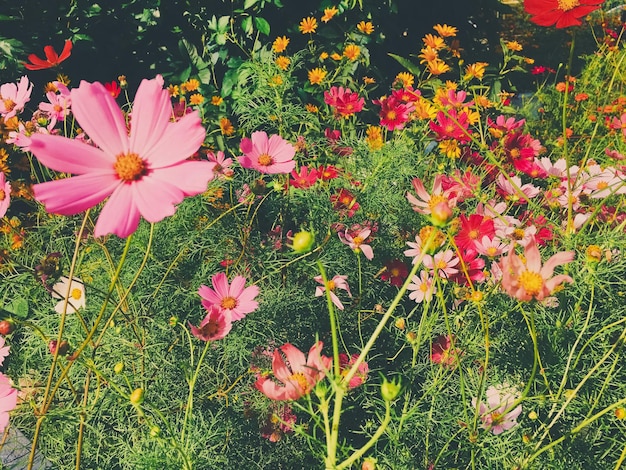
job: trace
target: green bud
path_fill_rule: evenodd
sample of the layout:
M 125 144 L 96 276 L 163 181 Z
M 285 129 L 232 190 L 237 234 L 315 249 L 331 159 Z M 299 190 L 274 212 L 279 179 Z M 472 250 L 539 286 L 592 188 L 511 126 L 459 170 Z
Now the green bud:
M 302 254 L 310 251 L 314 245 L 315 239 L 314 234 L 309 231 L 300 231 L 294 235 L 291 241 L 291 246 L 295 253 Z
M 174 327 L 176 326 L 178 322 L 178 318 L 175 316 L 171 316 L 169 320 L 169 326 Z
M 152 426 L 149 433 L 150 437 L 155 438 L 161 435 L 161 429 L 157 426 Z
M 381 394 L 384 400 L 390 402 L 396 399 L 400 392 L 402 387 L 399 378 L 397 382 L 394 380 L 390 382 L 385 378 L 383 376 L 383 382 L 381 385 Z
M 134 405 L 140 405 L 144 400 L 144 390 L 141 388 L 136 388 L 131 394 L 129 398 L 130 402 Z
M 120 374 L 124 369 L 124 363 L 122 362 L 117 362 L 114 367 L 114 371 L 116 374 Z

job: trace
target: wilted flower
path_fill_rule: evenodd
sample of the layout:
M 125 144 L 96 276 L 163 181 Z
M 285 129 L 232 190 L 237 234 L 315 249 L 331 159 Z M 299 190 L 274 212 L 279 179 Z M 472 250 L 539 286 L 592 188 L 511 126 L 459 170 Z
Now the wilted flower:
M 459 348 L 452 348 L 452 341 L 454 338 L 449 335 L 439 335 L 433 342 L 431 348 L 430 358 L 433 363 L 449 367 L 454 367 L 455 364 L 462 352 Z
M 230 310 L 225 310 L 216 305 L 208 305 L 203 302 L 203 305 L 207 311 L 207 314 L 198 327 L 189 324 L 191 332 L 194 336 L 203 341 L 213 341 L 223 339 L 230 331 L 232 327 L 232 323 Z
M 519 393 L 515 388 L 507 386 L 508 384 L 488 387 L 486 392 L 487 398 L 487 403 L 478 402 L 477 398 L 472 398 L 472 407 L 476 408 L 478 404 L 478 411 L 482 424 L 483 429 L 488 430 L 497 435 L 517 425 L 516 419 L 520 414 L 522 410 L 521 404 L 513 408 L 513 404 L 519 397 Z

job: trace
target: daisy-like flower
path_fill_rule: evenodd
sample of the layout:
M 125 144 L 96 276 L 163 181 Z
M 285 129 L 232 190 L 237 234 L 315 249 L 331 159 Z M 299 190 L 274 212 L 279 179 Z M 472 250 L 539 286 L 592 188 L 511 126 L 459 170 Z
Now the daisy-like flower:
M 232 322 L 230 310 L 221 309 L 218 305 L 206 305 L 202 304 L 207 309 L 207 314 L 198 327 L 189 324 L 191 332 L 194 336 L 203 341 L 213 341 L 222 339 L 232 330 Z
M 449 249 L 435 254 L 434 257 L 430 255 L 425 255 L 423 261 L 424 266 L 431 270 L 431 274 L 435 275 L 435 271 L 441 278 L 449 278 L 457 274 L 459 270 L 455 268 L 459 263 L 459 258 L 455 256 L 453 251 Z
M 302 19 L 299 25 L 299 29 L 302 33 L 303 34 L 310 34 L 315 33 L 316 30 L 318 26 L 317 21 L 314 17 L 307 17 L 303 19 Z
M 349 60 L 351 61 L 355 61 L 358 57 L 360 54 L 360 47 L 354 44 L 349 44 L 344 48 L 343 55 L 345 57 Z
M 8 210 L 10 204 L 11 184 L 6 180 L 5 173 L 0 171 L 0 218 L 4 217 L 4 216 Z
M 210 162 L 214 163 L 213 171 L 216 176 L 229 178 L 233 176 L 234 172 L 230 167 L 234 161 L 230 158 L 225 158 L 224 151 L 218 151 L 217 153 L 211 152 L 207 153 L 207 157 Z
M 364 361 L 359 366 L 357 371 L 348 384 L 348 389 L 353 389 L 363 384 L 367 379 L 369 368 L 368 364 Z M 339 358 L 340 368 L 342 377 L 345 377 L 356 361 L 358 359 L 359 355 L 355 353 L 350 356 L 344 353 L 340 353 Z
M 339 11 L 335 6 L 331 6 L 333 7 L 326 8 L 324 9 L 324 13 L 321 19 L 321 21 L 326 23 L 327 22 L 331 20 Z
M 404 103 L 392 96 L 390 97 L 381 97 L 380 99 L 371 101 L 374 103 L 381 106 L 381 109 L 379 113 L 380 121 L 380 125 L 385 127 L 390 131 L 403 129 L 406 123 L 408 122 L 410 115 L 415 109 L 414 103 Z
M 255 299 L 259 292 L 259 288 L 255 285 L 244 287 L 246 282 L 246 278 L 242 276 L 235 276 L 230 285 L 225 273 L 218 273 L 213 275 L 211 281 L 213 288 L 203 285 L 200 286 L 198 293 L 202 299 L 202 305 L 208 310 L 214 305 L 229 313 L 233 322 L 242 319 L 248 314 L 257 309 L 258 303 Z
M 351 299 L 352 297 L 349 286 L 347 282 L 347 275 L 336 275 L 324 284 L 324 282 L 321 275 L 314 277 L 315 281 L 321 284 L 321 286 L 317 286 L 315 292 L 315 297 L 323 296 L 325 291 L 328 290 L 333 303 L 339 310 L 344 310 L 344 307 L 335 292 L 338 288 L 346 291 Z
M 333 86 L 330 90 L 324 92 L 324 102 L 333 108 L 336 116 L 346 118 L 362 110 L 365 103 L 364 98 L 360 97 L 357 93 L 348 88 L 338 87 Z
M 450 26 L 446 24 L 440 25 L 442 24 L 437 24 L 433 26 L 433 28 L 437 33 L 437 34 L 443 38 L 448 37 L 453 37 L 457 35 L 458 30 L 456 27 Z
M 567 275 L 559 275 L 553 276 L 554 268 L 560 265 L 566 264 L 574 260 L 575 252 L 567 251 L 556 253 L 542 266 L 541 257 L 534 237 L 526 246 L 523 259 L 515 253 L 515 244 L 512 243 L 508 255 L 502 258 L 498 264 L 502 273 L 502 287 L 509 295 L 522 301 L 529 301 L 535 299 L 540 301 L 554 292 L 555 288 L 565 282 L 573 283 L 573 279 Z
M 508 384 L 503 384 L 498 386 L 489 386 L 486 392 L 487 398 L 487 403 L 479 402 L 477 398 L 472 398 L 472 408 L 476 409 L 477 405 L 483 429 L 491 431 L 495 435 L 500 434 L 506 430 L 510 429 L 519 424 L 515 421 L 521 413 L 522 409 L 521 404 L 513 408 L 514 403 L 519 397 L 519 392 L 514 388 L 508 386 Z
M 414 211 L 423 214 L 428 215 L 432 214 L 434 208 L 441 203 L 446 203 L 452 210 L 456 205 L 456 200 L 449 192 L 442 189 L 443 175 L 436 175 L 433 181 L 431 192 L 427 192 L 422 181 L 418 177 L 412 179 L 412 185 L 417 195 L 417 197 L 407 191 L 406 198 L 411 205 Z
M 448 335 L 440 335 L 432 342 L 430 358 L 433 363 L 448 367 L 454 367 L 458 357 L 461 357 L 462 351 L 457 348 L 452 348 L 452 340 L 455 338 Z
M 472 214 L 468 217 L 464 214 L 459 215 L 460 229 L 454 238 L 457 245 L 460 249 L 476 249 L 476 243 L 484 237 L 493 238 L 495 231 L 494 223 L 492 219 L 478 214 Z
M 605 0 L 524 0 L 524 8 L 531 16 L 530 20 L 534 23 L 541 26 L 550 26 L 555 25 L 556 28 L 563 28 L 582 24 L 581 19 L 601 7 Z
M 333 205 L 333 209 L 338 210 L 341 214 L 345 214 L 349 217 L 353 217 L 356 212 L 360 207 L 359 203 L 357 201 L 355 196 L 349 191 L 345 189 L 341 188 L 338 193 L 331 195 L 330 200 Z M 321 179 L 324 179 L 323 175 Z
M 242 167 L 256 170 L 262 173 L 273 174 L 281 174 L 290 173 L 295 167 L 295 162 L 293 158 L 295 154 L 295 147 L 278 135 L 273 135 L 269 137 L 263 130 L 252 133 L 251 138 L 243 138 L 241 142 L 240 147 L 245 155 L 237 157 Z
M 347 229 L 345 232 L 343 238 L 341 236 L 340 238 L 343 243 L 348 245 L 355 253 L 362 252 L 367 259 L 372 260 L 374 255 L 373 251 L 370 245 L 364 243 L 371 234 L 371 229 L 365 228 L 353 237 Z
M 290 58 L 282 55 L 276 58 L 275 61 L 276 66 L 282 70 L 287 70 L 291 62 Z
M 0 86 L 0 115 L 4 118 L 5 122 L 19 112 L 23 110 L 24 106 L 30 99 L 33 86 L 29 81 L 27 77 L 23 75 L 18 84 L 12 83 L 5 83 Z
M 430 47 L 436 50 L 442 50 L 445 46 L 445 42 L 442 37 L 431 34 L 426 34 L 422 39 L 426 47 Z
M 313 85 L 317 84 L 321 84 L 325 78 L 327 74 L 327 71 L 321 68 L 315 68 L 309 71 L 308 72 L 308 78 L 309 82 Z
M 389 281 L 391 285 L 398 287 L 402 286 L 409 272 L 408 268 L 405 263 L 398 259 L 393 259 L 385 263 L 385 270 L 380 274 L 380 278 L 384 281 Z
M 477 62 L 472 64 L 467 65 L 465 70 L 465 74 L 463 78 L 465 80 L 469 80 L 475 78 L 479 80 L 483 79 L 486 69 L 489 64 L 485 62 Z
M 316 384 L 325 377 L 326 372 L 330 369 L 333 360 L 320 354 L 324 344 L 319 341 L 310 348 L 307 359 L 304 353 L 288 342 L 273 352 L 272 369 L 275 381 L 268 377 L 261 377 L 255 382 L 254 386 L 271 400 L 296 400 L 310 393 Z M 281 350 L 287 361 L 286 363 L 281 354 Z
M 276 53 L 281 53 L 285 50 L 288 45 L 290 41 L 290 39 L 285 36 L 281 36 L 283 37 L 277 37 L 274 41 L 272 45 L 272 50 Z
M 413 291 L 409 294 L 409 298 L 413 300 L 417 303 L 425 302 L 430 302 L 434 293 L 436 292 L 436 288 L 433 284 L 433 280 L 427 271 L 421 270 L 419 278 L 416 274 L 412 277 L 411 282 L 407 287 L 408 290 Z
M 17 405 L 17 390 L 12 387 L 10 379 L 0 372 L 0 433 L 4 433 L 5 430 L 9 423 L 9 412 L 13 410 Z
M 63 88 L 59 88 L 60 93 L 55 93 L 53 90 L 46 93 L 49 103 L 41 102 L 39 105 L 39 109 L 55 119 L 63 122 L 70 112 L 71 99 L 69 90 L 63 84 Z
M 66 296 L 68 297 L 67 306 L 67 313 L 73 313 L 86 306 L 85 291 L 84 285 L 80 279 L 75 277 L 71 282 L 68 277 L 63 276 L 59 280 L 59 282 L 55 283 L 52 289 L 52 298 L 61 299 L 55 306 L 55 311 L 60 314 L 63 313 L 66 301 Z
M 442 60 L 436 57 L 435 59 L 427 61 L 427 67 L 430 74 L 438 76 L 450 71 L 450 67 Z
M 299 173 L 294 169 L 291 173 L 291 178 L 289 181 L 289 185 L 296 188 L 305 189 L 309 188 L 314 185 L 317 181 L 319 177 L 318 169 L 313 168 L 309 169 L 307 166 L 301 166 Z
M 29 70 L 41 70 L 55 67 L 65 60 L 71 55 L 72 43 L 70 40 L 66 40 L 62 51 L 59 56 L 52 46 L 48 45 L 44 47 L 44 52 L 46 57 L 45 61 L 34 54 L 30 54 L 28 57 L 29 63 L 24 63 L 25 68 Z
M 201 145 L 206 134 L 197 111 L 189 113 L 176 122 L 170 121 L 173 112 L 168 90 L 163 89 L 163 77 L 150 80 L 143 80 L 138 89 L 132 111 L 129 134 L 124 114 L 111 95 L 102 84 L 82 82 L 79 88 L 71 91 L 72 111 L 81 127 L 99 148 L 78 141 L 55 135 L 37 134 L 31 136 L 30 150 L 43 164 L 57 171 L 79 175 L 38 184 L 33 187 L 35 198 L 44 204 L 48 212 L 72 216 L 94 206 L 108 198 L 95 225 L 94 236 L 99 237 L 112 233 L 124 238 L 135 231 L 142 215 L 147 221 L 154 223 L 174 214 L 176 207 L 185 197 L 203 193 L 213 176 L 213 162 L 186 161 Z
M 374 32 L 374 27 L 372 23 L 370 22 L 360 21 L 357 25 L 357 30 L 364 34 L 369 35 Z
M 227 117 L 222 117 L 219 122 L 220 132 L 221 130 L 222 135 L 229 136 L 231 136 L 235 131 L 235 130 L 230 119 L 226 118 Z

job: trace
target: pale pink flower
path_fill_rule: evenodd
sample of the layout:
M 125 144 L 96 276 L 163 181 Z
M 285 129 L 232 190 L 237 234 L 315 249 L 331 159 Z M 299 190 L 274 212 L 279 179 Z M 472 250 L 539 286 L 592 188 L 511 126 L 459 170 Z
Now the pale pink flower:
M 49 103 L 41 102 L 39 105 L 39 109 L 59 121 L 64 121 L 66 117 L 70 114 L 71 98 L 70 92 L 65 86 L 61 93 L 55 93 L 53 90 L 46 93 Z
M 363 361 L 359 366 L 356 372 L 348 384 L 348 388 L 352 389 L 361 385 L 367 380 L 369 369 L 367 362 Z M 360 354 L 353 354 L 349 357 L 344 353 L 340 353 L 339 358 L 340 368 L 342 377 L 345 377 L 356 362 Z
M 574 188 L 570 191 L 568 190 L 566 181 L 562 181 L 560 188 L 560 195 L 556 197 L 556 202 L 563 208 L 568 208 L 570 202 L 574 211 L 581 207 L 580 195 L 582 194 L 583 186 L 579 186 Z
M 347 282 L 347 275 L 336 275 L 331 279 L 327 281 L 325 286 L 321 275 L 314 277 L 314 280 L 323 285 L 316 287 L 315 294 L 316 297 L 323 296 L 325 291 L 328 289 L 331 299 L 334 305 L 341 310 L 344 310 L 344 307 L 337 295 L 336 296 L 335 290 L 340 289 L 345 290 L 348 294 L 350 298 L 352 297 L 349 286 Z
M 0 336 L 0 365 L 2 365 L 4 361 L 4 359 L 8 356 L 10 351 L 10 347 L 5 345 L 5 341 L 4 337 Z
M 502 272 L 502 288 L 511 296 L 523 301 L 528 301 L 532 299 L 542 300 L 554 292 L 555 288 L 564 282 L 574 282 L 569 275 L 557 275 L 553 277 L 554 267 L 574 261 L 575 253 L 572 251 L 560 252 L 554 255 L 542 266 L 540 253 L 534 238 L 526 245 L 524 253 L 524 261 L 515 252 L 515 243 L 512 244 L 507 256 L 500 259 L 499 266 Z
M 475 243 L 475 247 L 479 254 L 486 256 L 490 258 L 494 258 L 501 255 L 508 246 L 502 242 L 500 238 L 496 236 L 497 237 L 490 238 L 487 236 L 483 236 L 481 240 Z
M 449 194 L 449 191 L 443 191 L 442 187 L 443 175 L 437 175 L 434 179 L 431 193 L 427 192 L 422 181 L 418 177 L 412 179 L 412 185 L 418 197 L 417 198 L 409 192 L 407 192 L 406 197 L 414 211 L 427 215 L 431 214 L 434 207 L 441 203 L 446 203 L 452 210 L 456 205 L 456 199 Z
M 213 170 L 217 177 L 218 176 L 229 178 L 233 176 L 234 172 L 232 168 L 230 168 L 233 162 L 232 158 L 225 158 L 224 151 L 218 151 L 217 153 L 209 152 L 207 155 L 209 161 L 215 163 Z
M 237 157 L 242 167 L 250 169 L 251 168 L 263 173 L 272 174 L 286 174 L 291 172 L 295 167 L 295 162 L 293 158 L 295 154 L 295 147 L 278 135 L 273 135 L 268 138 L 267 134 L 263 130 L 252 133 L 251 138 L 244 138 L 241 140 L 240 147 L 244 155 Z
M 437 273 L 441 277 L 446 279 L 458 273 L 460 271 L 454 267 L 459 264 L 459 258 L 455 256 L 452 250 L 448 249 L 448 250 L 436 253 L 434 257 L 429 255 L 425 255 L 423 261 L 424 266 L 430 269 L 433 276 Z
M 18 112 L 22 111 L 26 103 L 29 101 L 33 86 L 28 80 L 27 76 L 23 76 L 17 85 L 14 83 L 6 83 L 0 86 L 0 114 L 5 120 L 5 121 L 16 115 Z
M 66 313 L 75 313 L 78 309 L 86 307 L 85 288 L 83 282 L 78 278 L 74 277 L 71 282 L 68 277 L 62 276 L 52 289 L 52 298 L 61 299 L 55 306 L 55 311 L 61 315 L 64 311 L 66 295 L 68 299 Z
M 307 359 L 304 353 L 291 344 L 287 343 L 274 351 L 272 365 L 274 377 L 279 383 L 268 377 L 260 377 L 254 384 L 256 388 L 272 400 L 296 400 L 308 394 L 319 381 L 324 378 L 332 363 L 332 359 L 320 354 L 324 344 L 320 340 L 311 347 Z M 280 350 L 284 354 L 288 362 L 286 363 L 282 356 Z
M 487 400 L 486 404 L 481 401 L 479 404 L 477 398 L 473 398 L 471 402 L 474 409 L 478 406 L 478 411 L 482 424 L 482 428 L 490 431 L 495 435 L 501 434 L 503 431 L 511 429 L 518 424 L 516 420 L 521 413 L 522 409 L 521 404 L 514 407 L 515 402 L 519 397 L 519 393 L 515 388 L 507 386 L 509 384 L 504 384 L 497 386 L 489 386 L 486 392 Z
M 562 180 L 567 180 L 568 177 L 567 172 L 567 164 L 566 159 L 562 158 L 553 163 L 551 161 L 548 157 L 543 157 L 540 159 L 535 159 L 536 163 L 546 172 L 548 176 L 552 176 L 558 178 Z M 576 178 L 579 171 L 579 167 L 574 165 L 569 167 L 569 178 Z
M 518 242 L 520 245 L 525 246 L 532 240 L 534 240 L 537 230 L 536 226 L 532 225 L 524 227 L 520 226 L 523 224 L 518 219 L 512 218 L 509 221 L 510 225 L 501 229 L 496 232 L 496 235 L 502 239 L 506 239 Z
M 203 142 L 206 132 L 196 111 L 188 114 L 176 122 L 171 122 L 172 110 L 169 92 L 163 89 L 164 79 L 159 74 L 155 79 L 141 81 L 132 110 L 129 133 L 123 112 L 107 89 L 100 83 L 81 82 L 80 88 L 71 90 L 72 110 L 79 124 L 99 148 L 95 148 L 78 141 L 59 136 L 36 134 L 31 137 L 31 150 L 42 163 L 57 171 L 80 175 L 35 185 L 33 189 L 37 200 L 45 204 L 47 211 L 64 215 L 73 215 L 96 205 L 108 197 L 95 226 L 94 237 L 100 237 L 112 233 L 125 238 L 136 230 L 141 216 L 153 224 L 175 213 L 176 205 L 186 197 L 204 192 L 213 175 L 214 162 L 186 161 Z
M 6 182 L 6 178 L 5 173 L 0 171 L 0 218 L 4 217 L 7 211 L 10 204 L 11 185 L 7 180 Z
M 244 288 L 246 282 L 246 278 L 242 276 L 235 276 L 230 285 L 224 272 L 213 275 L 211 280 L 213 289 L 205 285 L 201 285 L 198 292 L 202 299 L 202 305 L 208 310 L 213 304 L 230 313 L 232 321 L 240 320 L 253 311 L 258 308 L 258 302 L 254 300 L 259 292 L 258 286 L 254 285 Z
M 511 176 L 507 179 L 503 174 L 499 174 L 496 181 L 500 194 L 508 201 L 519 204 L 522 204 L 536 196 L 540 193 L 540 189 L 529 183 L 522 185 L 521 180 L 518 176 Z
M 613 168 L 608 168 L 592 176 L 584 183 L 584 192 L 592 198 L 605 198 L 614 194 L 624 194 L 626 190 L 624 175 L 619 173 Z
M 370 245 L 364 243 L 371 233 L 371 230 L 367 228 L 361 230 L 358 234 L 353 237 L 349 234 L 348 230 L 346 230 L 343 238 L 339 237 L 343 243 L 348 245 L 351 249 L 357 253 L 361 251 L 368 260 L 372 260 L 374 255 L 373 250 Z
M 409 298 L 413 300 L 417 303 L 425 302 L 430 302 L 434 293 L 436 292 L 436 288 L 433 283 L 433 279 L 429 275 L 428 271 L 422 270 L 419 278 L 416 274 L 412 277 L 411 282 L 407 287 L 408 290 L 413 291 L 409 294 Z
M 231 314 L 229 310 L 225 310 L 216 305 L 208 305 L 202 304 L 208 312 L 198 327 L 189 324 L 191 332 L 194 336 L 203 341 L 213 341 L 222 339 L 231 331 L 232 325 Z
M 9 423 L 9 412 L 16 408 L 17 404 L 17 390 L 12 387 L 10 379 L 0 372 L 0 433 L 3 433 Z

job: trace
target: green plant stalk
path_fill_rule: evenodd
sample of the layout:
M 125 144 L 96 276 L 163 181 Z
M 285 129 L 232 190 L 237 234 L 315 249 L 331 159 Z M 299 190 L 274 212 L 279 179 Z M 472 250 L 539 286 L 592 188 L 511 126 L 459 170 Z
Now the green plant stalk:
M 79 429 L 77 441 L 76 454 L 76 464 L 75 466 L 76 470 L 80 470 L 84 433 L 84 431 L 86 420 L 86 411 L 88 399 L 90 383 L 91 376 L 91 372 L 92 371 L 88 370 L 86 375 L 84 388 L 83 405 L 83 409 L 81 410 L 80 417 Z
M 194 373 L 189 381 L 189 392 L 183 422 L 181 433 L 181 444 L 187 450 L 186 436 L 186 432 L 193 409 L 193 400 L 195 385 L 200 372 L 201 366 L 211 343 L 210 341 L 206 341 L 205 346 L 198 360 Z

